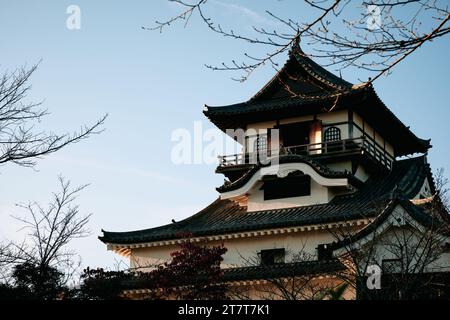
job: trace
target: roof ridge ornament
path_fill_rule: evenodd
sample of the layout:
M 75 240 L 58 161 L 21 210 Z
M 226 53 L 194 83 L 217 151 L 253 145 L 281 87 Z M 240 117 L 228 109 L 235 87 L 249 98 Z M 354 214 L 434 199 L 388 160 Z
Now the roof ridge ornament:
M 300 48 L 300 35 L 298 31 L 296 35 L 294 38 L 293 46 L 294 45 L 296 47 Z
M 301 41 L 299 32 L 298 31 L 294 38 L 291 44 L 291 48 L 290 49 L 289 54 L 293 54 L 294 52 L 295 51 L 300 52 L 298 53 L 304 54 L 302 50 L 300 45 L 300 41 Z

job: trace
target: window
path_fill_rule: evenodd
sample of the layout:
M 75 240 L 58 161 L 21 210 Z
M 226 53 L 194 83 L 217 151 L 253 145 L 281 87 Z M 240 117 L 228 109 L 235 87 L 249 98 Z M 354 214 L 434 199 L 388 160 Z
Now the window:
M 309 176 L 305 175 L 289 175 L 284 178 L 276 178 L 272 180 L 265 181 L 262 187 L 260 188 L 264 190 L 264 200 L 269 200 L 303 196 L 307 196 L 311 194 L 311 181 Z
M 269 265 L 280 264 L 285 262 L 285 251 L 284 247 L 279 249 L 275 249 L 261 250 L 259 254 L 258 253 L 260 260 L 261 265 Z
M 310 141 L 311 121 L 296 123 L 282 125 L 279 127 L 281 140 L 284 147 L 299 146 L 308 145 Z
M 266 152 L 268 147 L 267 136 L 265 135 L 258 135 L 254 143 L 254 152 Z
M 326 129 L 324 133 L 324 140 L 325 142 L 340 141 L 341 139 L 341 132 L 339 128 L 335 127 L 330 127 Z
M 318 259 L 319 261 L 328 260 L 332 259 L 332 250 L 330 249 L 328 244 L 319 244 L 317 248 Z
M 264 163 L 267 161 L 269 154 L 270 150 L 268 150 L 269 145 L 268 144 L 268 135 L 266 134 L 262 134 L 260 135 L 256 135 L 253 141 L 253 148 L 250 153 L 249 153 L 245 156 L 249 158 L 245 161 L 247 161 L 252 164 L 259 163 Z
M 400 273 L 402 270 L 402 266 L 401 259 L 383 259 L 382 262 L 382 267 L 383 273 L 389 274 L 392 273 Z

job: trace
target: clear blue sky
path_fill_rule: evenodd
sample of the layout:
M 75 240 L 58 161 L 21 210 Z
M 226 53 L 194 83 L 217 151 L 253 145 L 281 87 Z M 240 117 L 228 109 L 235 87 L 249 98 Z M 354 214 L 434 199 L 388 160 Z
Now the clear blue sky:
M 215 187 L 223 182 L 222 176 L 214 175 L 214 165 L 174 165 L 170 159 L 172 131 L 178 128 L 192 129 L 194 121 L 201 120 L 205 129 L 211 126 L 202 114 L 203 104 L 222 105 L 246 100 L 268 81 L 274 72 L 270 67 L 259 70 L 244 84 L 232 81 L 229 74 L 207 70 L 203 65 L 239 58 L 242 48 L 242 43 L 218 37 L 195 19 L 187 28 L 175 26 L 162 33 L 141 30 L 141 25 L 148 26 L 156 19 L 177 13 L 177 7 L 164 0 L 144 1 L 55 1 L 0 0 L 0 71 L 12 70 L 25 64 L 30 65 L 43 59 L 32 79 L 33 89 L 29 97 L 36 101 L 45 99 L 44 105 L 52 113 L 44 120 L 47 128 L 60 132 L 76 130 L 82 124 L 91 123 L 105 113 L 109 113 L 105 132 L 39 161 L 37 171 L 10 165 L 0 166 L 0 239 L 22 239 L 18 224 L 9 216 L 22 214 L 13 204 L 34 200 L 45 203 L 57 186 L 57 175 L 62 174 L 76 184 L 91 183 L 79 200 L 82 212 L 94 213 L 89 225 L 93 235 L 72 244 L 82 256 L 85 266 L 113 266 L 116 255 L 106 252 L 105 246 L 96 239 L 101 230 L 122 231 L 153 227 L 189 216 L 218 197 Z M 393 112 L 420 137 L 432 139 L 433 148 L 428 156 L 433 168 L 443 167 L 450 171 L 449 131 L 449 99 L 450 43 L 448 38 L 437 40 L 421 49 L 396 68 L 393 74 L 376 82 L 375 87 L 380 97 Z M 307 17 L 309 12 L 301 11 L 297 1 L 238 1 L 216 0 L 211 2 L 211 11 L 225 24 L 248 32 L 252 23 L 274 29 L 277 24 L 264 15 L 264 9 L 269 8 L 280 15 Z M 81 7 L 81 29 L 71 31 L 66 28 L 66 9 L 71 3 Z M 352 82 L 366 75 L 351 70 L 343 72 L 343 77 Z

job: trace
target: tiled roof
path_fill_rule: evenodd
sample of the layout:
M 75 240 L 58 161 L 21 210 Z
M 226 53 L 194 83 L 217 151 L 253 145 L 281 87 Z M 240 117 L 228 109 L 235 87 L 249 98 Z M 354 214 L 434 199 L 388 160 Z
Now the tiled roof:
M 424 153 L 431 147 L 430 140 L 419 139 L 383 102 L 372 87 L 362 87 L 342 93 L 338 100 L 334 94 L 315 97 L 289 97 L 254 101 L 250 100 L 246 102 L 226 106 L 214 107 L 208 107 L 203 113 L 221 130 L 240 128 L 245 128 L 247 124 L 285 118 L 322 113 L 328 112 L 332 107 L 333 111 L 351 109 L 360 114 L 368 124 L 375 128 L 379 134 L 389 138 L 389 142 L 394 145 L 396 156 L 400 156 L 419 152 Z
M 342 270 L 346 267 L 336 259 L 320 261 L 306 261 L 268 265 L 261 265 L 237 267 L 223 269 L 223 278 L 224 282 L 258 280 L 268 280 L 280 278 L 286 278 L 304 275 L 310 275 L 331 274 Z M 127 279 L 122 280 L 121 284 L 122 290 L 127 290 L 150 289 L 154 286 L 154 284 L 138 276 L 134 277 L 131 276 Z M 192 284 L 192 279 L 180 279 L 179 285 Z
M 188 218 L 178 222 L 154 228 L 136 231 L 124 232 L 113 232 L 103 231 L 103 236 L 98 238 L 105 243 L 124 244 L 142 243 L 155 241 L 176 239 L 181 232 L 188 232 L 195 236 L 204 236 L 273 228 L 290 227 L 343 221 L 377 216 L 390 201 L 393 192 L 401 193 L 405 198 L 412 198 L 419 192 L 425 178 L 431 174 L 425 156 L 395 162 L 393 170 L 387 174 L 369 178 L 358 191 L 350 195 L 338 196 L 326 204 L 311 205 L 282 209 L 247 212 L 245 208 L 229 200 L 217 200 L 203 210 Z
M 331 106 L 336 99 L 336 95 L 324 93 L 319 95 L 298 97 L 284 97 L 273 99 L 261 100 L 251 100 L 230 105 L 222 106 L 206 106 L 207 110 L 203 112 L 209 119 L 214 120 L 214 117 L 238 115 L 259 113 L 269 111 L 287 111 L 292 108 L 296 108 L 296 110 L 305 114 L 316 112 L 326 111 L 327 102 Z M 356 94 L 364 91 L 366 89 L 362 88 L 352 89 L 342 94 L 342 96 L 351 96 L 359 98 Z M 339 107 L 343 106 L 343 104 L 339 104 Z
M 425 153 L 431 146 L 429 140 L 420 139 L 404 124 L 394 115 L 378 96 L 372 86 L 362 84 L 358 86 L 353 85 L 327 71 L 309 58 L 299 49 L 299 48 L 291 50 L 289 58 L 285 65 L 257 94 L 247 101 L 230 105 L 220 106 L 205 106 L 204 114 L 221 130 L 241 128 L 246 128 L 247 124 L 279 119 L 327 112 L 332 109 L 335 111 L 351 109 L 360 114 L 369 125 L 385 138 L 389 137 L 389 142 L 394 145 L 396 156 L 418 153 Z M 293 84 L 280 83 L 282 77 L 291 78 L 294 73 L 300 74 Z M 296 91 L 283 94 L 276 94 L 279 91 L 287 86 Z M 316 89 L 308 88 L 310 85 Z
M 420 206 L 414 205 L 410 200 L 406 198 L 400 193 L 394 192 L 391 199 L 382 212 L 373 222 L 362 229 L 351 237 L 347 237 L 341 241 L 333 243 L 331 248 L 335 250 L 342 248 L 369 235 L 373 232 L 385 221 L 392 211 L 397 205 L 401 205 L 409 214 L 414 220 L 418 222 L 426 228 L 431 229 L 446 236 L 450 236 L 450 229 L 449 214 L 445 209 L 445 212 L 438 212 L 441 214 L 436 215 L 437 212 L 429 213 Z
M 316 85 L 316 89 L 312 92 L 302 92 L 301 88 L 297 88 L 294 93 L 299 96 L 316 96 L 321 94 L 324 95 L 338 91 L 347 91 L 354 86 L 350 83 L 330 72 L 315 62 L 304 53 L 300 47 L 298 42 L 294 43 L 289 52 L 289 57 L 285 64 L 273 78 L 257 93 L 250 100 L 256 100 L 263 99 L 275 91 L 280 89 L 286 84 L 282 81 L 292 78 L 296 78 L 296 80 L 304 79 L 311 83 Z M 298 66 L 302 72 L 297 75 L 295 71 L 299 71 Z M 291 91 L 289 95 L 293 95 Z
M 312 261 L 306 261 L 290 263 L 286 263 L 271 265 L 250 266 L 234 268 L 224 269 L 224 280 L 227 281 L 253 280 L 268 279 L 274 279 L 278 278 L 298 276 L 307 274 L 310 275 L 327 273 L 328 274 L 343 270 L 345 267 L 337 260 L 333 260 L 319 261 L 316 260 Z
M 214 122 L 214 117 L 254 113 L 275 110 L 285 110 L 293 107 L 298 111 L 300 106 L 303 111 L 308 111 L 308 109 L 326 108 L 328 103 L 334 104 L 337 93 L 342 97 L 364 91 L 368 88 L 364 86 L 354 86 L 350 83 L 336 76 L 319 65 L 311 59 L 302 51 L 298 45 L 294 45 L 289 52 L 289 57 L 285 64 L 275 76 L 257 93 L 247 101 L 231 105 L 214 107 L 206 106 L 205 114 Z M 290 90 L 285 92 L 286 84 L 284 80 L 295 78 L 294 83 L 289 84 Z M 276 94 L 280 91 L 284 91 L 284 94 Z M 296 83 L 303 83 L 303 85 L 296 85 Z

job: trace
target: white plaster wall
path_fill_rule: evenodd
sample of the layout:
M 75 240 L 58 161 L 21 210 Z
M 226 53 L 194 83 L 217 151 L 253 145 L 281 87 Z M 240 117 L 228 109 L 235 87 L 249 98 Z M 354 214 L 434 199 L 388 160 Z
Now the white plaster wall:
M 335 240 L 334 236 L 327 230 L 320 231 L 310 231 L 276 235 L 270 236 L 262 236 L 247 238 L 225 240 L 223 243 L 228 250 L 225 254 L 223 264 L 224 267 L 249 265 L 250 261 L 256 262 L 257 254 L 260 251 L 266 249 L 285 248 L 287 252 L 286 262 L 292 261 L 292 255 L 303 252 L 317 260 L 317 254 L 316 249 L 319 244 L 329 243 Z M 170 253 L 178 250 L 178 246 L 174 245 L 169 246 L 141 248 L 132 249 L 132 253 L 130 259 L 131 267 L 144 267 L 155 264 L 155 262 L 170 261 Z M 210 241 L 207 245 L 220 245 L 222 241 Z
M 380 133 L 379 135 L 377 131 L 375 134 L 375 140 L 381 148 L 383 148 L 385 141 L 384 143 L 384 138 L 380 136 Z
M 358 126 L 362 127 L 362 122 L 363 122 L 362 118 L 358 113 L 354 112 L 353 113 L 353 120 Z
M 334 238 L 330 232 L 326 231 L 312 231 L 310 232 L 301 232 L 292 234 L 262 237 L 243 239 L 238 239 L 224 242 L 228 250 L 224 257 L 224 263 L 228 265 L 240 266 L 248 264 L 247 262 L 249 259 L 257 257 L 258 252 L 265 249 L 270 249 L 285 248 L 287 252 L 286 262 L 292 262 L 292 254 L 297 254 L 301 252 L 307 253 L 312 259 L 317 259 L 316 247 L 320 244 L 332 242 Z
M 338 111 L 327 113 L 319 114 L 318 117 L 322 121 L 322 125 L 325 126 L 325 125 L 335 123 L 348 121 L 348 111 L 346 110 L 341 110 L 343 111 Z M 341 139 L 347 139 L 349 138 L 348 129 L 348 124 L 341 124 L 335 126 L 340 129 L 341 133 Z M 324 126 L 323 130 L 324 131 L 328 128 Z
M 348 115 L 347 111 L 336 111 L 332 112 L 326 113 L 321 113 L 316 115 L 316 119 L 322 121 L 322 125 L 326 125 L 332 123 L 348 121 Z M 295 117 L 283 119 L 280 120 L 280 124 L 285 124 L 301 122 L 315 120 L 312 114 L 307 116 Z M 348 125 L 338 125 L 337 127 L 341 129 L 341 135 L 343 139 L 348 138 Z M 314 142 L 316 143 L 321 142 L 316 139 Z
M 358 113 L 354 112 L 353 113 L 353 121 L 361 128 L 363 128 L 363 120 L 361 116 Z M 364 129 L 366 133 L 370 136 L 373 136 L 373 130 L 366 122 L 364 125 Z M 358 128 L 354 128 L 356 134 L 356 132 L 357 132 L 362 135 L 362 133 Z
M 381 267 L 383 260 L 403 258 L 409 270 L 417 269 L 426 266 L 425 272 L 435 272 L 450 271 L 450 252 L 442 252 L 437 260 L 427 258 L 425 263 L 420 261 L 416 266 L 417 256 L 424 260 L 423 248 L 423 244 L 433 241 L 439 241 L 443 245 L 450 240 L 449 238 L 436 233 L 430 236 L 427 232 L 424 227 L 414 220 L 401 205 L 397 205 L 391 214 L 378 228 L 376 234 L 372 233 L 353 245 L 359 250 L 362 248 L 371 252 L 369 264 L 377 264 Z M 360 267 L 365 268 L 367 263 L 363 263 Z M 433 251 L 432 255 L 438 254 L 438 251 Z M 345 249 L 340 253 L 346 253 Z M 427 252 L 425 255 L 430 256 Z
M 393 157 L 394 157 L 394 149 L 392 145 L 381 136 L 381 135 L 374 131 L 374 130 L 368 123 L 364 123 L 364 130 L 366 134 L 367 135 L 373 139 L 375 134 L 375 141 L 383 148 L 385 142 L 385 148 L 387 153 Z M 356 124 L 360 127 L 363 128 L 363 120 L 361 116 L 356 113 L 353 113 L 353 119 Z M 354 128 L 354 137 L 362 136 L 363 135 L 362 131 L 355 127 Z
M 343 122 L 348 121 L 348 110 L 341 110 L 327 113 L 321 113 L 316 115 L 316 119 L 322 121 L 322 125 L 325 125 L 338 122 Z M 364 129 L 367 135 L 373 138 L 375 135 L 375 140 L 382 148 L 385 143 L 386 152 L 393 156 L 394 154 L 394 150 L 391 144 L 387 141 L 385 142 L 382 136 L 376 132 L 374 130 L 371 126 L 366 123 L 364 125 Z M 247 126 L 247 130 L 252 129 L 247 134 L 247 136 L 251 136 L 255 134 L 255 129 L 259 134 L 267 133 L 266 129 L 275 127 L 277 121 L 267 121 L 265 122 L 252 123 Z M 310 121 L 314 119 L 313 115 L 307 115 L 309 116 L 294 117 L 282 119 L 278 122 L 281 124 L 286 124 L 299 122 Z M 336 126 L 341 129 L 341 139 L 349 139 L 348 130 L 348 125 L 344 124 Z M 359 127 L 363 128 L 363 120 L 361 116 L 356 113 L 353 113 L 353 120 Z M 354 137 L 362 136 L 362 132 L 358 128 L 354 127 L 353 131 Z M 249 141 L 249 145 L 253 146 L 253 142 Z
M 317 115 L 316 119 L 322 121 L 322 124 L 328 124 L 332 123 L 348 121 L 348 112 L 344 110 L 340 111 L 335 111 L 327 113 L 321 113 Z M 249 124 L 247 127 L 247 130 L 252 129 L 250 130 L 254 132 L 249 132 L 248 136 L 254 134 L 255 130 L 261 133 L 267 132 L 263 129 L 274 128 L 276 124 L 276 121 L 267 121 L 265 122 L 261 122 Z M 310 121 L 314 120 L 314 115 L 306 115 L 308 116 L 295 117 L 280 119 L 279 124 L 287 124 L 301 122 Z M 341 125 L 343 126 L 337 126 L 341 128 L 341 135 L 342 133 L 344 139 L 348 137 L 348 130 L 347 126 Z
M 340 122 L 348 121 L 348 111 L 346 110 L 341 110 L 339 111 L 333 111 L 331 112 L 318 114 L 317 117 L 320 120 L 325 124 Z
M 450 253 L 442 253 L 438 259 L 436 260 L 428 258 L 425 262 L 418 262 L 417 267 L 416 265 L 417 261 L 415 257 L 431 256 L 423 253 L 417 243 L 422 243 L 429 237 L 421 235 L 420 231 L 405 226 L 401 226 L 403 231 L 399 231 L 399 227 L 392 227 L 390 228 L 376 239 L 375 250 L 374 256 L 377 264 L 381 266 L 384 259 L 397 259 L 402 258 L 410 262 L 405 262 L 410 270 L 426 267 L 424 272 L 439 272 L 450 271 Z M 401 254 L 397 252 L 398 248 L 400 245 L 407 248 L 408 254 Z M 436 241 L 437 237 L 432 236 L 434 240 L 432 241 Z M 407 240 L 405 241 L 401 240 L 403 236 Z
M 179 249 L 178 245 L 172 245 L 168 246 L 163 246 L 143 248 L 139 248 L 131 249 L 130 262 L 130 268 L 143 268 L 156 265 L 161 263 L 165 261 L 171 260 L 170 253 L 175 251 Z
M 247 126 L 247 130 L 251 130 L 249 131 L 255 130 L 262 133 L 263 132 L 267 132 L 267 130 L 265 129 L 272 128 L 276 125 L 276 121 L 267 121 L 265 122 L 261 122 L 249 124 Z
M 327 113 L 323 113 L 316 115 L 316 118 L 312 115 L 297 117 L 293 117 L 278 120 L 280 125 L 286 124 L 317 120 L 322 121 L 322 126 L 333 123 L 348 121 L 348 113 L 345 109 L 341 111 L 336 111 Z M 274 128 L 276 125 L 276 121 L 266 121 L 264 122 L 260 122 L 247 125 L 246 136 L 247 152 L 256 152 L 254 146 L 257 134 L 267 134 L 269 128 Z M 323 131 L 327 128 L 319 128 L 311 138 L 311 143 L 321 143 L 323 138 Z M 348 139 L 349 137 L 347 124 L 343 124 L 335 126 L 341 130 L 341 139 Z M 320 150 L 317 150 L 312 153 L 320 153 Z M 272 141 L 273 146 L 277 144 L 276 142 Z
M 395 158 L 394 155 L 394 149 L 392 145 L 388 142 L 386 140 L 386 146 L 385 144 L 386 151 L 388 154 Z

